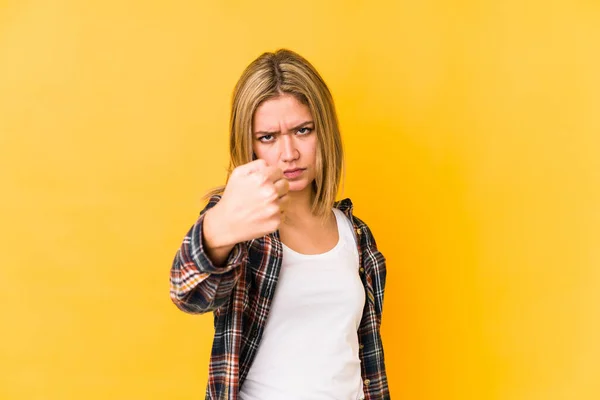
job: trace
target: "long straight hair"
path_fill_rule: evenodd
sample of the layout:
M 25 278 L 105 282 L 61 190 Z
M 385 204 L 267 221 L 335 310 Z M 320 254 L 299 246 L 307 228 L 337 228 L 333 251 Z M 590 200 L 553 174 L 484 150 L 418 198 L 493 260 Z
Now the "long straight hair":
M 301 103 L 308 107 L 314 120 L 317 138 L 316 177 L 312 184 L 314 194 L 311 209 L 313 214 L 324 217 L 334 204 L 344 169 L 343 149 L 338 120 L 332 96 L 325 82 L 315 68 L 304 58 L 291 50 L 281 49 L 274 52 L 264 53 L 252 62 L 243 72 L 234 89 L 232 101 L 230 121 L 230 164 L 228 169 L 227 182 L 234 168 L 256 160 L 252 147 L 252 138 L 253 118 L 256 110 L 264 101 L 286 94 L 292 95 Z M 214 195 L 223 193 L 225 186 L 220 186 L 207 193 L 205 199 Z

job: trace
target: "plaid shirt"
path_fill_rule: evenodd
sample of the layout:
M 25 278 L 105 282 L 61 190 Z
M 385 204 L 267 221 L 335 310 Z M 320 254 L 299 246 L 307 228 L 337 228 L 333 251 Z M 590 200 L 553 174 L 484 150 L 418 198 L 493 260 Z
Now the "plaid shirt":
M 209 376 L 205 400 L 238 400 L 238 394 L 256 354 L 266 323 L 282 263 L 282 246 L 278 231 L 260 238 L 236 244 L 223 267 L 215 267 L 203 249 L 202 231 L 205 212 L 219 202 L 220 196 L 215 194 L 210 200 L 197 221 L 189 231 L 175 257 L 170 276 L 170 295 L 177 307 L 186 312 L 199 314 L 214 311 L 215 334 L 209 368 Z M 352 214 L 353 205 L 349 198 L 334 203 L 352 222 L 356 235 L 360 263 L 359 274 L 365 289 L 366 299 L 362 317 L 358 332 L 363 388 L 366 400 L 390 400 L 380 329 L 386 274 L 385 258 L 377 248 L 375 240 L 368 226 Z

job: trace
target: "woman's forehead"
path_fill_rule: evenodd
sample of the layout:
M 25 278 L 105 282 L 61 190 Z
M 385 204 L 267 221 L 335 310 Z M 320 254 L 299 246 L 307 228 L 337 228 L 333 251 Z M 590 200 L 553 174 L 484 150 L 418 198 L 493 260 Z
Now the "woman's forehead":
M 298 101 L 293 95 L 285 95 L 267 100 L 260 105 L 255 112 L 253 120 L 254 131 L 279 131 L 282 127 L 287 128 L 296 126 L 308 121 L 312 121 L 312 116 L 309 107 Z

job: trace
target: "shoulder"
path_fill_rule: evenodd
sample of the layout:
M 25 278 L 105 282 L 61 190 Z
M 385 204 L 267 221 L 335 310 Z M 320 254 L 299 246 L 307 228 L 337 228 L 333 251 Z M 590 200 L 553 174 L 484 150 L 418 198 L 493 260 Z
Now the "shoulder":
M 362 219 L 355 215 L 353 201 L 349 198 L 345 198 L 334 203 L 334 208 L 336 208 L 343 212 L 351 221 L 357 234 L 359 234 L 366 245 L 370 247 L 372 246 L 376 246 L 376 242 L 373 234 L 370 228 L 366 222 Z

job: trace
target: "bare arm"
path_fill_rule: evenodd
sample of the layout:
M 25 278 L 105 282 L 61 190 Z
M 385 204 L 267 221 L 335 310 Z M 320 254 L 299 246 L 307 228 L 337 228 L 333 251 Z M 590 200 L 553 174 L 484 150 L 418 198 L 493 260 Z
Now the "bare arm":
M 229 255 L 236 244 L 231 237 L 231 231 L 217 204 L 217 205 L 208 211 L 207 212 L 204 220 L 203 235 L 205 250 L 210 259 L 215 266 L 222 267 L 225 263 Z

